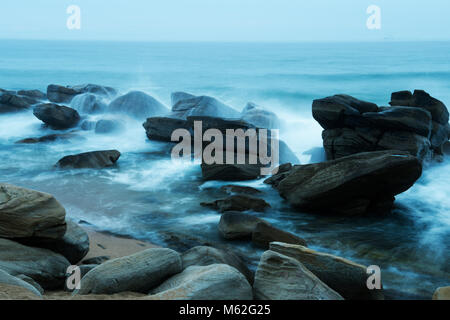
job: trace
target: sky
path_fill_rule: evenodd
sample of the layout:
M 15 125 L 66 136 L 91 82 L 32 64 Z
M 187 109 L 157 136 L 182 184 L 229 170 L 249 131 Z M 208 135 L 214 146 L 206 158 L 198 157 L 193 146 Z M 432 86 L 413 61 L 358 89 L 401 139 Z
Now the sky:
M 397 41 L 422 40 L 450 40 L 450 0 L 239 0 L 16 0 L 2 2 L 2 13 L 0 21 L 0 39 L 96 40 L 139 41 L 287 41 Z M 381 29 L 368 29 L 366 23 L 370 15 L 366 11 L 371 4 L 380 7 Z M 67 29 L 67 21 L 68 17 L 67 8 L 73 4 L 80 8 L 80 29 Z

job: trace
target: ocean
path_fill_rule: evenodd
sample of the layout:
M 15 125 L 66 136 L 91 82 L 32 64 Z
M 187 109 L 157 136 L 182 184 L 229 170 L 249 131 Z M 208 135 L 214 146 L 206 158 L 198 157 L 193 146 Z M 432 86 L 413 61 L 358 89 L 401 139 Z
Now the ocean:
M 71 85 L 93 83 L 114 87 L 123 93 L 133 90 L 144 91 L 170 107 L 170 93 L 177 91 L 213 96 L 240 111 L 249 101 L 254 102 L 276 113 L 284 124 L 280 134 L 304 164 L 311 161 L 308 151 L 322 145 L 321 129 L 311 116 L 312 99 L 343 93 L 384 106 L 388 104 L 392 91 L 423 89 L 450 106 L 450 42 L 308 43 L 170 43 L 27 41 L 1 40 L 0 45 L 0 88 L 13 90 L 26 89 L 39 89 L 45 92 L 48 84 Z M 199 165 L 191 162 L 173 162 L 165 154 L 165 144 L 147 141 L 142 123 L 130 119 L 122 119 L 127 125 L 119 134 L 95 135 L 91 132 L 80 132 L 79 137 L 70 143 L 62 141 L 45 144 L 27 145 L 14 144 L 17 140 L 52 133 L 51 129 L 43 129 L 39 120 L 27 113 L 0 115 L 0 174 L 2 181 L 51 193 L 66 207 L 68 218 L 85 221 L 95 228 L 141 239 L 183 250 L 192 245 L 207 242 L 230 246 L 241 253 L 254 268 L 257 264 L 261 251 L 241 242 L 230 244 L 221 240 L 217 233 L 218 213 L 200 206 L 200 202 L 213 200 L 215 188 L 227 183 L 202 182 Z M 385 217 L 327 217 L 295 212 L 268 186 L 259 181 L 243 183 L 261 189 L 273 209 L 259 215 L 276 226 L 305 238 L 312 248 L 342 256 L 367 265 L 381 266 L 383 284 L 393 297 L 429 298 L 438 286 L 448 285 L 450 277 L 450 160 L 443 163 L 428 165 L 421 179 L 408 191 L 398 196 L 393 214 Z M 116 168 L 101 170 L 58 170 L 52 167 L 64 155 L 100 149 L 118 149 L 122 155 Z M 92 119 L 107 118 L 112 115 L 95 115 Z

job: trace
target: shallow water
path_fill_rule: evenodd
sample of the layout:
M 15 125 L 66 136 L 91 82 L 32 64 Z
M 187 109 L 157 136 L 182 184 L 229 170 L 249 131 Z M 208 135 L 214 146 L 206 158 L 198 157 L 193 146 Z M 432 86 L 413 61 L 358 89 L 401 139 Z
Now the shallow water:
M 384 105 L 389 101 L 390 92 L 405 89 L 423 88 L 446 103 L 450 104 L 450 43 L 308 44 L 162 44 L 67 42 L 2 41 L 0 45 L 0 87 L 10 89 L 44 89 L 49 83 L 74 84 L 90 82 L 113 86 L 124 92 L 133 89 L 145 90 L 169 106 L 170 92 L 180 90 L 217 97 L 241 111 L 247 101 L 254 101 L 276 112 L 285 124 L 280 135 L 305 164 L 311 160 L 307 150 L 321 146 L 321 128 L 311 117 L 311 99 L 343 92 Z M 69 217 L 87 222 L 100 229 L 148 240 L 182 250 L 192 245 L 203 243 L 227 244 L 218 237 L 217 224 L 221 215 L 198 204 L 224 195 L 216 189 L 227 182 L 202 182 L 199 164 L 191 162 L 175 162 L 169 159 L 167 144 L 147 141 L 141 121 L 110 114 L 90 116 L 91 120 L 119 118 L 124 128 L 115 134 L 97 135 L 91 131 L 78 131 L 76 137 L 69 140 L 32 145 L 14 144 L 17 140 L 53 133 L 29 112 L 17 114 L 0 116 L 0 174 L 2 181 L 51 193 L 65 206 Z M 394 289 L 413 296 L 430 298 L 436 287 L 450 284 L 450 200 L 448 189 L 450 181 L 450 160 L 443 163 L 430 166 L 412 189 L 397 197 L 396 208 L 391 215 L 382 217 L 345 218 L 333 216 L 320 216 L 292 211 L 271 188 L 260 181 L 240 183 L 260 188 L 272 208 L 264 213 L 253 213 L 268 220 L 281 229 L 293 232 L 306 239 L 312 248 L 340 255 L 364 264 L 381 266 L 384 288 Z M 101 149 L 118 149 L 122 154 L 117 167 L 103 170 L 59 170 L 52 166 L 65 155 Z M 245 243 L 233 242 L 232 246 L 247 258 L 254 268 L 261 252 Z

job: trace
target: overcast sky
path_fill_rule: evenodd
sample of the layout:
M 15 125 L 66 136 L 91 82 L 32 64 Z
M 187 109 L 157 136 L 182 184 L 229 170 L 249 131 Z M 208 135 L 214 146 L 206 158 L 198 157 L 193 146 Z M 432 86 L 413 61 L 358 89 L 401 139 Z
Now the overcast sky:
M 0 39 L 51 39 L 84 40 L 174 41 L 331 41 L 402 40 L 450 40 L 450 0 L 251 0 L 58 0 L 16 0 L 1 2 Z M 70 5 L 78 5 L 81 10 L 81 30 L 69 30 L 65 24 L 69 15 L 65 12 Z M 365 12 L 370 5 L 378 5 L 381 9 L 381 30 L 370 30 L 365 26 L 369 15 Z

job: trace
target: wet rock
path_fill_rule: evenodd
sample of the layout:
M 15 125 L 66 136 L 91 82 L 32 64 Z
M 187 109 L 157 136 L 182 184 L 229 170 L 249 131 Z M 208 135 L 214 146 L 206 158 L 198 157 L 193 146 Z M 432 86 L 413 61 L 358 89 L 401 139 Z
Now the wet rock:
M 361 153 L 331 161 L 315 164 L 294 166 L 284 178 L 275 186 L 282 197 L 286 199 L 292 206 L 305 211 L 317 211 L 323 213 L 337 213 L 349 215 L 373 212 L 381 204 L 381 208 L 390 207 L 394 200 L 394 196 L 407 190 L 414 184 L 421 175 L 422 169 L 420 161 L 405 151 L 384 151 Z
M 151 298 L 165 300 L 250 300 L 253 298 L 252 289 L 245 277 L 237 269 L 225 264 L 215 264 L 206 266 L 191 266 L 187 268 L 182 272 L 170 278 L 150 292 Z
M 430 140 L 431 144 L 431 147 L 436 150 L 439 150 L 444 143 L 449 140 L 448 131 L 448 126 L 445 126 L 438 123 L 439 122 L 432 121 L 432 131 Z
M 295 235 L 276 228 L 271 225 L 267 223 L 258 223 L 253 231 L 252 236 L 252 242 L 257 246 L 265 249 L 269 249 L 270 243 L 275 241 L 305 246 L 307 245 L 305 240 Z
M 236 164 L 208 164 L 202 163 L 201 166 L 203 180 L 207 181 L 209 180 L 230 181 L 234 181 L 255 180 L 261 176 L 261 165 L 243 164 L 242 165 Z
M 63 237 L 59 239 L 22 239 L 19 241 L 23 244 L 35 247 L 45 248 L 62 255 L 72 264 L 76 264 L 85 257 L 89 250 L 89 238 L 87 233 L 76 223 L 69 220 L 67 223 L 67 229 Z
M 190 94 L 185 92 L 175 92 L 171 94 L 171 105 L 174 106 L 179 102 L 183 100 L 185 100 L 195 98 L 195 95 Z
M 18 96 L 12 93 L 8 93 L 7 92 L 3 93 L 0 93 L 0 114 L 8 113 L 17 112 L 28 110 L 31 106 L 31 104 L 23 97 Z
M 122 127 L 122 123 L 116 120 L 98 120 L 95 126 L 95 133 L 98 134 L 107 134 L 116 132 L 120 131 Z
M 82 264 L 87 265 L 98 265 L 103 263 L 111 259 L 110 258 L 109 256 L 97 256 L 99 257 L 94 257 L 87 259 L 86 259 L 82 261 Z
M 117 95 L 117 90 L 111 87 L 92 84 L 83 84 L 81 85 L 76 85 L 71 87 L 76 91 L 85 93 L 89 93 L 108 98 L 112 98 Z
M 65 279 L 66 271 L 70 264 L 68 260 L 61 255 L 46 249 L 25 246 L 16 242 L 9 240 L 0 238 L 0 268 L 13 276 L 22 275 L 26 275 L 34 280 L 45 289 L 62 289 Z
M 146 293 L 163 282 L 168 277 L 182 271 L 182 263 L 180 255 L 173 250 L 161 248 L 151 248 L 132 255 L 107 261 L 87 273 L 81 280 L 81 289 L 77 290 L 76 294 L 84 295 L 89 294 L 110 294 L 128 291 Z
M 146 131 L 147 139 L 160 141 L 171 142 L 171 138 L 174 131 L 178 129 L 185 129 L 190 131 L 190 124 L 186 120 L 164 117 L 153 117 L 147 119 L 143 125 Z
M 450 141 L 448 141 L 444 143 L 442 149 L 444 155 L 450 155 Z
M 260 190 L 250 187 L 246 186 L 232 185 L 226 185 L 221 187 L 221 190 L 231 195 L 237 194 L 252 195 L 260 195 L 262 192 Z
M 71 102 L 71 107 L 77 111 L 82 114 L 92 114 L 101 113 L 105 111 L 107 107 L 106 103 L 97 96 L 89 93 L 81 94 L 74 97 Z
M 38 100 L 43 100 L 47 99 L 47 95 L 39 90 L 21 90 L 17 92 L 17 94 L 23 96 Z
M 433 295 L 432 299 L 435 300 L 450 300 L 450 286 L 448 287 L 443 287 L 437 288 Z
M 160 102 L 154 98 L 148 95 L 143 92 L 137 91 L 133 91 L 117 98 L 111 102 L 107 109 L 111 112 L 123 113 L 135 118 L 140 119 L 145 119 L 151 117 L 167 114 L 169 110 Z
M 17 278 L 24 281 L 25 282 L 29 284 L 33 287 L 42 295 L 44 294 L 44 289 L 35 281 L 31 278 L 25 275 L 18 275 Z
M 7 184 L 0 184 L 0 237 L 7 238 L 38 238 L 61 239 L 66 232 L 65 211 L 64 207 L 51 195 L 44 193 Z
M 229 250 L 225 251 L 220 249 L 208 246 L 198 246 L 188 250 L 182 254 L 183 269 L 187 268 L 194 265 L 199 266 L 206 266 L 214 264 L 225 264 L 235 268 L 245 276 L 249 283 L 253 283 L 253 274 L 248 268 L 241 258 Z
M 430 149 L 431 147 L 430 140 L 422 136 L 413 133 L 402 131 L 386 131 L 383 135 L 379 141 L 378 146 L 383 149 L 390 150 L 397 150 L 397 148 L 403 151 L 407 151 L 412 155 L 416 157 L 421 161 L 429 158 L 431 154 Z
M 56 103 L 70 103 L 74 96 L 75 96 L 84 92 L 82 90 L 74 89 L 70 87 L 66 87 L 59 85 L 52 84 L 47 87 L 47 97 L 49 101 Z
M 254 287 L 253 285 L 255 299 L 262 300 L 344 300 L 339 294 L 330 288 L 312 273 L 301 263 L 295 259 L 273 251 L 265 251 L 262 256 L 255 275 Z
M 280 129 L 280 122 L 278 118 L 275 113 L 269 111 L 255 104 L 250 102 L 245 107 L 241 114 L 241 118 L 245 121 L 259 128 L 274 129 Z
M 35 137 L 23 139 L 16 142 L 16 143 L 21 144 L 33 144 L 40 143 L 51 142 L 59 140 L 68 140 L 68 139 L 77 137 L 76 133 L 70 132 L 69 133 L 55 134 L 46 135 L 41 137 Z
M 80 270 L 80 275 L 81 279 L 90 271 L 97 267 L 99 265 L 97 264 L 83 264 L 78 266 Z M 67 286 L 67 280 L 64 285 L 64 291 L 68 292 L 72 292 L 76 290 L 77 289 L 72 289 Z M 68 277 L 72 274 L 67 274 L 67 278 Z
M 73 127 L 77 125 L 80 120 L 80 117 L 77 111 L 71 108 L 54 104 L 48 103 L 50 104 L 40 104 L 34 108 L 33 113 L 38 119 L 42 121 L 49 126 L 55 129 L 65 129 Z
M 219 232 L 223 238 L 229 240 L 251 238 L 254 230 L 259 223 L 264 223 L 269 224 L 264 220 L 249 214 L 247 214 L 236 212 L 227 212 L 222 215 L 218 226 Z
M 96 124 L 97 122 L 94 121 L 84 120 L 81 124 L 80 126 L 81 130 L 86 131 L 88 131 L 95 130 Z
M 250 210 L 258 212 L 264 212 L 268 208 L 270 208 L 270 206 L 267 202 L 262 199 L 244 195 L 234 195 L 228 197 L 224 199 L 216 200 L 210 203 L 201 203 L 201 205 L 213 208 L 221 212 L 232 211 L 246 211 Z
M 187 117 L 194 116 L 208 116 L 222 118 L 232 118 L 236 119 L 240 118 L 240 113 L 232 108 L 212 97 L 206 96 L 199 96 L 195 97 L 186 99 L 176 99 L 177 103 L 172 107 L 172 116 L 183 119 L 187 119 Z
M 106 150 L 102 151 L 97 151 L 89 152 L 73 155 L 66 156 L 59 160 L 56 166 L 62 168 L 73 168 L 77 169 L 82 168 L 94 168 L 96 169 L 108 167 L 115 165 L 120 156 L 120 152 L 116 150 Z
M 39 297 L 43 294 L 32 285 L 22 279 L 18 277 L 15 277 L 4 271 L 0 269 L 0 285 L 9 285 L 18 287 L 22 288 Z
M 383 299 L 383 295 L 382 290 L 369 290 L 366 283 L 368 278 L 367 267 L 334 255 L 318 252 L 303 246 L 278 242 L 272 242 L 270 245 L 270 250 L 277 252 L 286 256 L 292 257 L 301 263 L 322 281 L 345 298 L 352 300 Z

